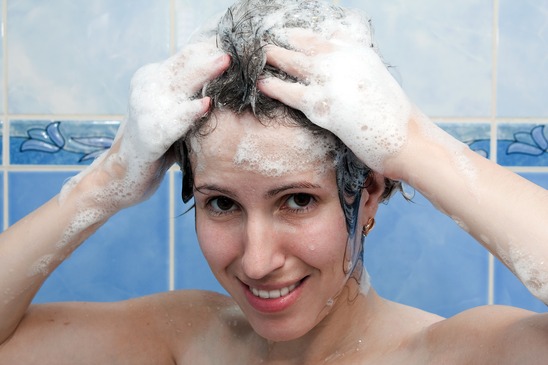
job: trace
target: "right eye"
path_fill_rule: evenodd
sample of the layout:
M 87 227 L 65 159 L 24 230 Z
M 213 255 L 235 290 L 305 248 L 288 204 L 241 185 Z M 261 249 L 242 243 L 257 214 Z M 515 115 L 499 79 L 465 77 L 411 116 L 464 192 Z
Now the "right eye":
M 225 214 L 233 211 L 238 208 L 235 203 L 232 199 L 226 197 L 220 196 L 222 197 L 216 197 L 209 200 L 207 205 L 212 212 L 216 214 Z

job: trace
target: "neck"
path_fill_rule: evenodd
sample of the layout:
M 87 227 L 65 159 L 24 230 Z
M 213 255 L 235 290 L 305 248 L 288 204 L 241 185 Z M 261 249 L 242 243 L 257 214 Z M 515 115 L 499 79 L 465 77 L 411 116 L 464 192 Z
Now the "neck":
M 303 364 L 315 364 L 333 361 L 357 351 L 367 351 L 374 346 L 375 336 L 370 335 L 374 322 L 381 310 L 383 301 L 372 288 L 365 292 L 361 290 L 360 285 L 356 280 L 350 279 L 326 317 L 311 331 L 301 338 L 284 342 L 277 342 L 265 341 L 266 363 L 284 363 L 291 359 L 294 363 Z

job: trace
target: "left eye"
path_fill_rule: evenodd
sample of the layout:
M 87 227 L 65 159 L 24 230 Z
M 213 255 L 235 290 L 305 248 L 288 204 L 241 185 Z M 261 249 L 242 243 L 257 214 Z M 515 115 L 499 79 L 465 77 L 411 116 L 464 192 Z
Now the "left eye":
M 299 194 L 294 194 L 289 197 L 286 202 L 289 208 L 292 209 L 300 210 L 307 207 L 308 206 L 313 202 L 313 198 L 311 195 L 303 193 L 297 193 Z

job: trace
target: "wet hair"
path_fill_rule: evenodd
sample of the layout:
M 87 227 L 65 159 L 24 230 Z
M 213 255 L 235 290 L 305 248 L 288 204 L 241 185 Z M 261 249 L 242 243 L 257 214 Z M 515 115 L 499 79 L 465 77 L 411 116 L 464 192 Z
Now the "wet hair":
M 272 44 L 291 49 L 284 38 L 282 29 L 297 28 L 320 31 L 327 21 L 338 26 L 349 27 L 348 10 L 334 5 L 319 1 L 293 0 L 242 0 L 231 6 L 213 29 L 202 31 L 199 35 L 205 38 L 215 36 L 219 48 L 230 55 L 231 63 L 228 69 L 221 75 L 203 88 L 201 95 L 211 97 L 212 107 L 209 114 L 200 120 L 183 140 L 176 144 L 183 172 L 182 198 L 185 203 L 193 197 L 193 180 L 189 157 L 190 149 L 189 137 L 207 133 L 207 123 L 216 110 L 226 110 L 236 113 L 252 112 L 260 122 L 266 125 L 273 123 L 304 128 L 314 135 L 332 135 L 336 142 L 334 151 L 336 175 L 339 197 L 345 215 L 347 230 L 350 236 L 355 235 L 362 190 L 371 179 L 367 179 L 372 173 L 371 169 L 360 161 L 346 145 L 330 132 L 315 125 L 301 112 L 266 96 L 257 89 L 257 81 L 264 76 L 272 76 L 293 82 L 299 82 L 295 78 L 276 68 L 266 64 L 265 45 Z M 395 190 L 401 189 L 400 183 L 386 178 L 382 200 L 387 200 Z M 375 48 L 370 35 L 364 34 L 371 47 Z M 370 22 L 366 19 L 365 25 L 371 34 Z

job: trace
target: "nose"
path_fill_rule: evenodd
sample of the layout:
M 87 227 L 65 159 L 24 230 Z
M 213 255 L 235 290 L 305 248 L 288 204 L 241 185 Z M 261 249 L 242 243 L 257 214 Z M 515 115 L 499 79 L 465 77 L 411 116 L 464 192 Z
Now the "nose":
M 272 217 L 249 217 L 245 224 L 244 251 L 241 263 L 244 274 L 251 279 L 261 279 L 283 266 L 285 261 L 285 254 L 280 243 L 280 238 L 273 226 Z

